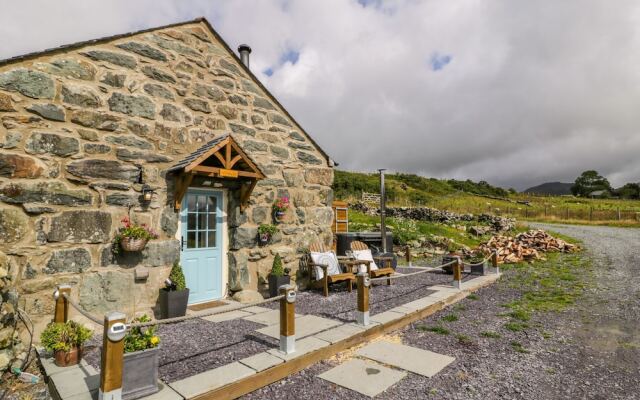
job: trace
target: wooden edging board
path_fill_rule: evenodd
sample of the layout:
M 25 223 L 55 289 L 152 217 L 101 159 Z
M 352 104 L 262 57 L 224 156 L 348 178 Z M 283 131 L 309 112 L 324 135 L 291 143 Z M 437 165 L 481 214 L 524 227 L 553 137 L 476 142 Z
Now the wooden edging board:
M 453 296 L 433 304 L 421 310 L 406 315 L 398 319 L 374 326 L 359 334 L 321 348 L 229 384 L 203 394 L 191 398 L 188 400 L 234 399 L 280 380 L 322 360 L 329 358 L 338 353 L 381 336 L 389 332 L 397 330 L 418 320 L 425 318 L 446 307 L 461 300 L 477 290 L 494 282 L 496 280 L 488 280 L 475 287 L 463 290 Z

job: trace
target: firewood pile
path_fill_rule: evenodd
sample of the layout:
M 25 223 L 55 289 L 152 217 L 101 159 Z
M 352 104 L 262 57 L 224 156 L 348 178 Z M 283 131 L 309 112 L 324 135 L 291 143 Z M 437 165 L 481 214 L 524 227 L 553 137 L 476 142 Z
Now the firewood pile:
M 486 256 L 497 250 L 498 258 L 498 263 L 516 263 L 525 260 L 533 260 L 542 258 L 542 253 L 549 252 L 573 252 L 578 250 L 578 247 L 563 240 L 550 235 L 543 230 L 531 230 L 519 234 L 514 237 L 501 235 L 495 235 L 485 244 L 480 245 L 478 251 Z

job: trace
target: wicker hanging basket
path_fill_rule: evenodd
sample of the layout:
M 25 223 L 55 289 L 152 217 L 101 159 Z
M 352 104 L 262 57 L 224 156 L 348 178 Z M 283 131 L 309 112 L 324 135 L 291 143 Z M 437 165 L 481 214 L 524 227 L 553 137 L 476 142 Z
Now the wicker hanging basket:
M 143 250 L 146 246 L 148 239 L 142 239 L 129 237 L 125 237 L 120 240 L 120 245 L 123 250 L 129 252 L 135 252 Z

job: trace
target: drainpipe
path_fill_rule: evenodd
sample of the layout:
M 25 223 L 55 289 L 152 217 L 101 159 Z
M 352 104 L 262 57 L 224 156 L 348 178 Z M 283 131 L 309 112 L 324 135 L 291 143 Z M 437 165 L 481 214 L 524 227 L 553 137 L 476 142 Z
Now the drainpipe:
M 385 180 L 385 172 L 384 174 L 385 169 L 379 169 L 380 177 L 380 211 L 381 225 L 382 245 L 382 249 L 383 253 L 387 253 L 386 232 L 386 226 L 385 222 L 386 214 L 386 202 L 385 183 L 384 178 Z
M 238 51 L 240 55 L 241 61 L 248 69 L 249 67 L 249 56 L 252 50 L 251 49 L 247 44 L 242 44 L 238 47 Z

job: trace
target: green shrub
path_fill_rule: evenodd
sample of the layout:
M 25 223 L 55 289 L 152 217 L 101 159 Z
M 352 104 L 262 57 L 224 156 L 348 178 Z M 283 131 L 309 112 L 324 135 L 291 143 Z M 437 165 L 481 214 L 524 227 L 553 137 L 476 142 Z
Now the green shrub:
M 529 350 L 525 349 L 522 344 L 516 341 L 513 341 L 509 343 L 515 351 L 521 353 L 529 353 Z
M 281 258 L 279 254 L 276 254 L 274 258 L 272 266 L 271 275 L 279 277 L 284 275 L 285 272 L 283 266 Z
M 175 285 L 178 291 L 186 289 L 186 282 L 184 274 L 182 269 L 177 259 L 174 263 L 170 273 L 169 278 Z
M 450 331 L 447 329 L 441 326 L 432 326 L 420 325 L 415 328 L 421 331 L 427 331 L 435 333 L 442 335 L 449 335 Z
M 491 331 L 485 331 L 481 333 L 481 336 L 489 338 L 500 338 L 501 336 L 499 333 Z
M 40 339 L 43 346 L 49 351 L 69 351 L 72 347 L 76 346 L 80 347 L 85 342 L 90 339 L 93 334 L 91 330 L 81 325 L 74 321 L 68 321 L 65 323 L 49 323 L 46 328 L 41 334 Z
M 472 339 L 468 336 L 463 334 L 460 334 L 456 335 L 456 338 L 460 344 L 467 345 L 471 344 L 473 343 Z
M 505 329 L 515 332 L 517 332 L 522 331 L 528 327 L 528 324 L 516 322 L 509 322 L 504 325 Z
M 129 353 L 154 348 L 160 344 L 160 339 L 156 334 L 157 326 L 152 326 L 143 328 L 137 327 L 131 328 L 124 339 L 124 349 L 125 353 Z M 150 322 L 151 318 L 146 315 L 142 315 L 141 317 L 136 318 L 132 321 L 133 323 L 140 322 Z

